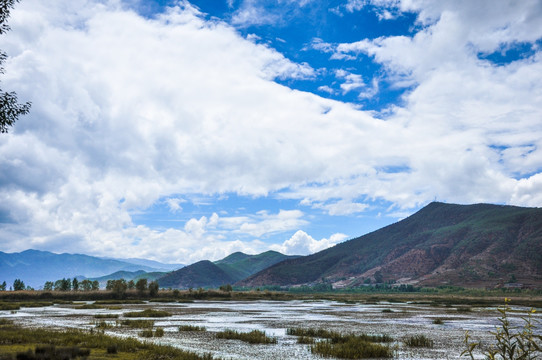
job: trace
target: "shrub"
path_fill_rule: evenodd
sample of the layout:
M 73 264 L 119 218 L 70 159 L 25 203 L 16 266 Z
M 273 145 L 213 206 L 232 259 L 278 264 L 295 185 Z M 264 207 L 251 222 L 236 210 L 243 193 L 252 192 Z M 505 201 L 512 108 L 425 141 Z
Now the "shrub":
M 509 306 L 510 299 L 506 298 L 504 306 L 497 308 L 501 315 L 498 319 L 500 325 L 493 334 L 496 342 L 487 349 L 482 351 L 486 358 L 491 359 L 528 360 L 541 358 L 542 354 L 542 336 L 535 334 L 538 322 L 531 317 L 536 313 L 536 309 L 531 309 L 527 317 L 522 317 L 524 324 L 522 329 L 512 326 L 508 317 L 508 312 L 511 310 Z M 475 358 L 473 353 L 476 348 L 480 348 L 482 344 L 470 341 L 469 331 L 466 331 L 464 341 L 466 348 L 461 354 L 461 356 L 467 356 L 474 360 Z
M 434 345 L 434 341 L 424 335 L 419 334 L 421 335 L 414 335 L 409 337 L 404 340 L 405 345 L 409 347 L 419 347 L 432 348 Z

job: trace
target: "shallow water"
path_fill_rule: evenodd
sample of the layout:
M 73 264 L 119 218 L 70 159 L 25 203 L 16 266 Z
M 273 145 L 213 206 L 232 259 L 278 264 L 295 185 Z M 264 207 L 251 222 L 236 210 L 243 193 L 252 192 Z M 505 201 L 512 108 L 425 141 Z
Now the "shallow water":
M 165 318 L 154 318 L 155 327 L 163 327 L 165 331 L 164 337 L 149 340 L 200 353 L 211 353 L 217 357 L 236 359 L 322 359 L 311 353 L 308 346 L 297 344 L 295 336 L 286 335 L 286 329 L 292 327 L 317 328 L 346 332 L 392 335 L 397 341 L 390 345 L 398 347 L 396 359 L 458 359 L 463 347 L 464 332 L 469 329 L 474 339 L 489 343 L 492 339 L 489 331 L 493 331 L 498 324 L 496 308 L 474 308 L 469 312 L 458 312 L 456 308 L 403 303 L 347 304 L 330 301 L 198 301 L 191 303 L 149 303 L 138 305 L 123 305 L 122 310 L 96 309 L 76 309 L 76 305 L 58 305 L 40 308 L 23 308 L 15 313 L 0 310 L 0 317 L 11 318 L 24 326 L 38 327 L 90 329 L 95 327 L 94 314 L 118 314 L 121 320 L 124 312 L 150 308 L 169 311 L 173 316 Z M 214 333 L 227 329 L 242 331 L 261 330 L 272 336 L 277 337 L 278 343 L 273 345 L 250 345 L 237 340 L 216 339 Z M 433 349 L 418 349 L 405 347 L 401 341 L 406 335 L 423 334 L 435 341 Z M 112 335 L 137 337 L 140 330 L 115 327 L 105 332 Z M 520 317 L 526 314 L 527 308 L 514 307 L 514 312 L 510 314 L 513 324 L 522 325 Z M 204 326 L 208 332 L 180 332 L 176 329 L 180 325 L 191 325 Z M 444 325 L 432 324 L 435 318 L 443 319 Z M 115 319 L 106 321 L 115 326 Z M 392 312 L 382 312 L 390 308 Z M 535 316 L 541 320 L 539 313 Z

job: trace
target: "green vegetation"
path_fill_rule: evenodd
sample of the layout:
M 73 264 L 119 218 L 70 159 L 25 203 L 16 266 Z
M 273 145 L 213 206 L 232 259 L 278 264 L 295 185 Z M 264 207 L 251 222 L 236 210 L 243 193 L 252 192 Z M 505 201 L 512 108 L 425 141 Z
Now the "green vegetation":
M 386 334 L 379 335 L 359 334 L 358 335 L 352 334 L 342 334 L 338 332 L 326 330 L 327 329 L 297 328 L 288 328 L 286 332 L 288 336 L 289 335 L 311 337 L 323 338 L 328 339 L 335 343 L 345 342 L 345 339 L 350 338 L 367 342 L 393 342 L 394 340 L 392 337 Z
M 542 336 L 536 333 L 538 323 L 532 316 L 537 310 L 531 309 L 527 316 L 521 318 L 524 322 L 523 328 L 519 328 L 511 325 L 508 314 L 511 310 L 509 304 L 511 299 L 505 298 L 505 302 L 504 306 L 497 308 L 501 316 L 498 318 L 500 325 L 493 334 L 495 338 L 495 343 L 491 345 L 486 349 L 482 351 L 486 358 L 491 360 L 495 359 L 524 360 L 539 359 L 542 355 Z M 475 342 L 471 342 L 469 332 L 467 330 L 464 341 L 466 348 L 461 354 L 461 356 L 467 356 L 474 360 L 475 358 L 473 352 L 478 348 L 482 348 L 482 344 Z
M 216 337 L 220 339 L 232 339 L 239 340 L 253 344 L 276 344 L 278 339 L 269 337 L 263 331 L 255 330 L 247 333 L 239 332 L 232 330 L 227 329 L 216 334 Z
M 164 333 L 164 332 L 163 328 L 156 328 L 155 332 L 154 330 L 154 333 L 152 329 L 146 329 L 140 332 L 139 335 L 141 337 L 149 338 L 154 337 L 163 337 Z
M 417 334 L 419 335 L 414 335 L 407 337 L 404 341 L 405 345 L 409 347 L 419 347 L 432 348 L 434 345 L 434 341 L 422 334 Z
M 157 310 L 151 309 L 145 309 L 147 310 L 132 312 L 128 312 L 123 314 L 124 317 L 152 317 L 156 318 L 163 317 L 168 317 L 172 315 L 172 314 L 166 311 Z
M 183 331 L 193 331 L 202 332 L 206 331 L 206 328 L 202 326 L 186 325 L 182 325 L 178 327 L 178 331 L 182 332 Z
M 436 318 L 431 322 L 436 325 L 440 325 L 444 324 L 444 321 L 443 320 L 439 318 Z
M 393 350 L 388 346 L 386 346 L 376 343 L 365 341 L 359 338 L 353 337 L 346 337 L 337 342 L 335 342 L 328 340 L 318 342 L 311 346 L 311 352 L 326 357 L 333 357 L 347 359 L 385 358 L 393 358 Z
M 87 360 L 94 360 L 110 358 L 107 354 L 116 354 L 114 358 L 121 360 L 213 360 L 211 355 L 200 355 L 172 347 L 144 342 L 131 338 L 121 338 L 109 336 L 99 332 L 89 332 L 74 330 L 58 331 L 54 330 L 22 328 L 14 325 L 7 324 L 2 326 L 0 333 L 0 353 L 3 359 L 15 359 L 17 353 L 23 353 L 29 348 L 34 349 L 47 347 L 64 348 L 78 348 L 84 351 L 91 350 Z
M 119 317 L 119 315 L 117 314 L 97 314 L 93 316 L 95 317 L 93 318 L 98 319 L 115 319 Z

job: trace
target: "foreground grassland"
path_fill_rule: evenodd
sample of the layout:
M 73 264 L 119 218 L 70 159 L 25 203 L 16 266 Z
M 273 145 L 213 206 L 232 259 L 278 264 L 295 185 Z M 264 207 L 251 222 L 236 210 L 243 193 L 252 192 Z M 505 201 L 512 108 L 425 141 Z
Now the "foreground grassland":
M 168 346 L 157 345 L 130 338 L 119 338 L 106 335 L 99 332 L 93 332 L 73 330 L 60 331 L 41 329 L 32 329 L 19 327 L 9 322 L 3 321 L 0 325 L 0 360 L 16 359 L 17 354 L 28 353 L 33 353 L 38 349 L 50 348 L 53 346 L 58 349 L 63 348 L 77 349 L 84 352 L 91 351 L 87 359 L 91 360 L 98 359 L 141 360 L 210 360 L 214 358 L 210 355 L 203 356 Z

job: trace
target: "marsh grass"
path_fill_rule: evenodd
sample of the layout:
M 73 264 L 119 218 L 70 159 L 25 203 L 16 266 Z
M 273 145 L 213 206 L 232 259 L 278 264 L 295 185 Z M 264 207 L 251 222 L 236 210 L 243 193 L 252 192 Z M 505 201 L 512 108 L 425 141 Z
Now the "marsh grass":
M 334 357 L 344 359 L 355 359 L 378 358 L 393 358 L 393 350 L 388 346 L 386 346 L 376 343 L 365 341 L 359 338 L 348 337 L 344 342 L 333 343 L 333 342 L 329 340 L 320 341 L 311 346 L 311 352 L 324 357 Z
M 115 319 L 119 317 L 119 315 L 117 314 L 97 314 L 93 316 L 95 317 L 93 318 L 98 319 Z
M 142 342 L 133 338 L 120 338 L 107 335 L 97 331 L 89 332 L 72 329 L 64 331 L 24 328 L 13 325 L 5 325 L 0 332 L 0 355 L 14 359 L 17 352 L 22 350 L 12 350 L 16 348 L 32 348 L 45 345 L 59 347 L 77 347 L 91 350 L 91 354 L 105 354 L 111 350 L 116 349 L 117 354 L 113 358 L 125 360 L 210 360 L 214 358 L 209 354 L 201 355 L 169 346 L 153 344 L 149 342 Z M 106 357 L 91 355 L 88 359 L 99 359 L 110 358 Z
M 299 328 L 288 328 L 286 332 L 288 336 L 289 335 L 311 337 L 323 338 L 331 340 L 334 343 L 344 342 L 348 339 L 351 338 L 363 341 L 370 342 L 380 343 L 393 342 L 394 338 L 386 334 L 379 335 L 359 334 L 342 334 L 338 332 L 326 330 L 327 329 Z
M 444 323 L 444 321 L 440 318 L 435 318 L 432 322 L 433 324 L 438 325 L 443 325 Z
M 220 339 L 231 339 L 240 340 L 252 344 L 277 344 L 277 339 L 273 337 L 268 337 L 265 332 L 257 330 L 252 331 L 247 333 L 227 329 L 216 334 L 216 337 Z
M 172 316 L 172 314 L 166 311 L 150 309 L 145 309 L 147 310 L 132 312 L 127 312 L 122 315 L 125 317 L 153 317 L 157 318 L 162 317 L 167 317 Z
M 142 331 L 139 334 L 140 337 L 148 338 L 152 338 L 153 337 L 153 333 L 152 329 L 146 329 Z
M 415 347 L 432 348 L 434 345 L 434 341 L 422 334 L 417 334 L 419 335 L 413 335 L 406 338 L 403 342 L 404 342 L 406 346 L 411 347 Z
M 383 308 L 382 313 L 391 313 L 395 312 L 391 309 L 387 308 L 385 309 L 384 310 Z
M 182 325 L 178 327 L 178 331 L 182 332 L 183 331 L 191 331 L 202 332 L 206 331 L 206 328 L 202 326 L 186 325 Z
M 315 343 L 315 339 L 313 337 L 305 336 L 299 336 L 297 339 L 297 343 L 300 344 L 313 344 Z

